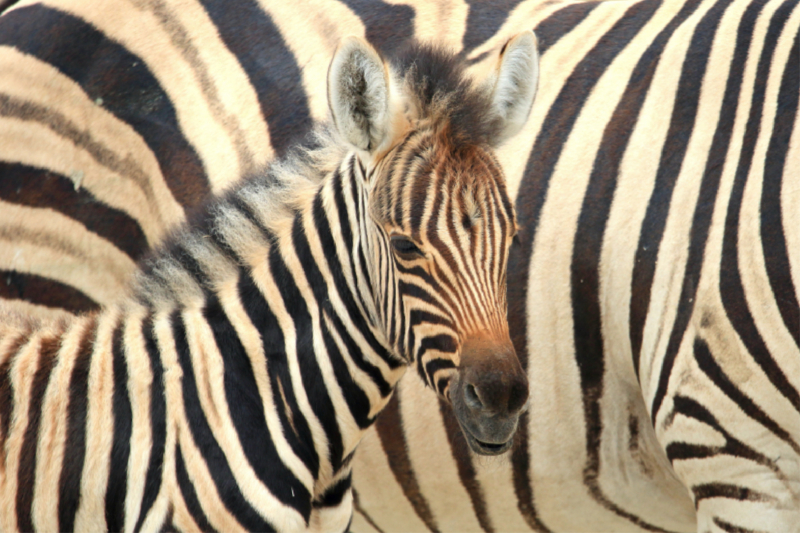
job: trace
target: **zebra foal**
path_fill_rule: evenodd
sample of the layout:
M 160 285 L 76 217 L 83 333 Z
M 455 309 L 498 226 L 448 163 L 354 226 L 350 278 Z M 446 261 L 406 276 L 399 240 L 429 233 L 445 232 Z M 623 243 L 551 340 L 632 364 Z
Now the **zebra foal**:
M 389 65 L 367 43 L 351 37 L 338 48 L 328 72 L 328 96 L 334 126 L 317 134 L 312 143 L 212 203 L 142 265 L 128 296 L 98 312 L 43 325 L 6 315 L 0 334 L 0 530 L 156 531 L 166 527 L 181 530 L 344 531 L 352 515 L 350 461 L 360 438 L 386 404 L 405 369 L 412 364 L 425 382 L 452 404 L 467 440 L 475 452 L 492 456 L 508 450 L 528 396 L 527 379 L 511 346 L 506 319 L 505 275 L 508 248 L 516 230 L 514 215 L 492 147 L 520 129 L 528 116 L 537 82 L 537 55 L 534 34 L 525 31 L 507 43 L 492 77 L 482 87 L 472 87 L 455 58 L 435 48 L 416 45 Z

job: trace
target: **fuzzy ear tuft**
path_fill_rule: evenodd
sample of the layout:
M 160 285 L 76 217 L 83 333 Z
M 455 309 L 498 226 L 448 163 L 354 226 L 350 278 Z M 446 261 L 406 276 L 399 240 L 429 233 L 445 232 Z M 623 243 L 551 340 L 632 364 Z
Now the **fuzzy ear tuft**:
M 329 67 L 327 87 L 329 105 L 335 125 L 342 136 L 357 149 L 373 152 L 385 141 L 390 125 L 389 100 L 389 80 L 386 66 L 374 48 L 364 41 L 355 37 L 348 37 L 339 46 Z
M 539 73 L 539 61 L 536 37 L 532 31 L 525 31 L 510 39 L 503 48 L 496 69 L 494 85 L 492 92 L 492 103 L 494 110 L 502 125 L 498 140 L 498 144 L 518 133 L 526 123 L 533 103 L 537 88 Z

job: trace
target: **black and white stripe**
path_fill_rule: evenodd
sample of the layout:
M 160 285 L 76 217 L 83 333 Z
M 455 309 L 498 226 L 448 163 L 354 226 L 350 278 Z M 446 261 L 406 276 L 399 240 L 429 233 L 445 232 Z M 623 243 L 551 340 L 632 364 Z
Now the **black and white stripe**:
M 439 414 L 421 410 L 430 393 L 411 380 L 405 382 L 355 456 L 356 530 L 613 531 L 792 530 L 797 504 L 789 489 L 796 480 L 798 340 L 798 200 L 794 178 L 800 168 L 797 117 L 797 4 L 796 0 L 586 2 L 562 4 L 533 0 L 509 4 L 430 2 L 403 4 L 336 2 L 304 9 L 320 17 L 300 21 L 276 4 L 263 11 L 246 3 L 225 11 L 202 3 L 226 45 L 248 74 L 269 125 L 276 115 L 320 118 L 320 87 L 306 82 L 325 73 L 316 67 L 324 40 L 358 30 L 387 55 L 410 35 L 448 41 L 480 72 L 511 32 L 535 29 L 542 54 L 540 88 L 529 125 L 497 152 L 517 211 L 519 234 L 509 256 L 509 324 L 515 348 L 531 380 L 531 409 L 509 463 L 488 465 L 469 456 L 446 406 Z M 4 266 L 13 281 L 3 296 L 80 309 L 87 307 L 69 296 L 89 276 L 76 270 L 74 278 L 51 274 L 51 264 L 103 264 L 101 272 L 131 272 L 114 263 L 75 253 L 75 242 L 59 236 L 68 245 L 54 260 L 25 272 Z M 19 219 L 42 235 L 31 214 L 46 205 L 19 198 Z M 53 204 L 64 210 L 89 192 L 88 185 L 73 193 L 68 168 L 59 174 L 71 199 Z M 263 28 L 266 49 L 236 48 L 257 26 Z M 735 473 L 749 466 L 773 482 L 768 489 Z M 19 48 L 34 35 L 70 40 L 54 32 L 13 34 Z M 97 234 L 89 218 L 66 212 L 66 218 Z M 269 69 L 250 69 L 261 53 L 276 59 Z M 36 48 L 40 61 L 57 65 L 57 55 Z M 122 229 L 105 237 L 122 250 Z M 94 23 L 106 36 L 112 33 L 97 16 Z M 185 96 L 171 89 L 166 100 L 176 102 Z M 260 89 L 289 82 L 282 92 Z M 95 201 L 97 207 L 129 206 Z
M 385 63 L 368 44 L 353 37 L 342 42 L 329 68 L 328 89 L 334 126 L 319 131 L 300 148 L 197 212 L 194 223 L 179 229 L 142 264 L 126 296 L 100 311 L 50 322 L 7 313 L 0 324 L 0 465 L 0 522 L 3 531 L 115 530 L 346 531 L 352 515 L 351 464 L 356 447 L 383 408 L 408 365 L 416 365 L 421 375 L 459 414 L 459 423 L 477 453 L 498 454 L 509 448 L 527 397 L 527 383 L 508 339 L 503 278 L 515 217 L 491 148 L 494 137 L 513 135 L 528 114 L 535 89 L 536 52 L 534 35 L 526 31 L 510 41 L 487 88 L 474 87 L 455 57 L 431 46 L 414 45 L 394 63 Z M 430 160 L 434 165 L 400 166 L 386 162 L 413 159 Z M 442 210 L 441 191 L 458 191 Z M 421 207 L 404 203 L 406 186 Z
M 99 313 L 44 327 L 7 325 L 2 336 L 3 430 L 3 530 L 156 530 L 165 525 L 182 529 L 285 531 L 308 528 L 344 529 L 349 519 L 350 457 L 362 431 L 371 424 L 402 373 L 404 362 L 367 314 L 342 315 L 337 300 L 357 297 L 350 285 L 319 275 L 320 268 L 355 274 L 331 249 L 316 259 L 308 250 L 321 242 L 320 231 L 350 217 L 363 218 L 363 177 L 354 158 L 349 157 L 296 216 L 283 221 L 291 230 L 281 237 L 260 219 L 274 222 L 276 217 L 242 211 L 237 203 L 281 209 L 261 178 L 233 194 L 231 200 L 215 206 L 209 228 L 182 233 L 169 248 L 149 261 L 131 301 Z M 329 213 L 320 206 L 337 191 L 348 199 Z M 316 507 L 322 508 L 333 522 L 314 524 Z M 356 253 L 365 243 L 350 242 Z

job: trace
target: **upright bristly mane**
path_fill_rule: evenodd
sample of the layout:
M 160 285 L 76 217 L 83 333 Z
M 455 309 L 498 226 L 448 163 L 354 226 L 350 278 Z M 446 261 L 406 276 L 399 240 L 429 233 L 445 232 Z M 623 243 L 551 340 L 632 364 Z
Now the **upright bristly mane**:
M 409 111 L 419 120 L 428 122 L 435 131 L 447 136 L 453 145 L 491 145 L 503 127 L 503 122 L 493 110 L 491 87 L 478 85 L 468 76 L 464 68 L 464 62 L 454 53 L 442 46 L 424 43 L 412 43 L 400 50 L 391 60 L 409 105 Z
M 158 308 L 167 308 L 182 305 L 203 304 L 203 287 L 199 286 L 197 280 L 202 280 L 207 289 L 215 289 L 215 280 L 226 278 L 227 273 L 248 264 L 252 266 L 258 258 L 249 256 L 264 250 L 270 244 L 265 241 L 264 232 L 277 236 L 290 229 L 291 223 L 301 206 L 315 194 L 327 176 L 335 170 L 351 149 L 328 124 L 318 126 L 299 146 L 292 149 L 286 156 L 271 163 L 259 172 L 247 177 L 220 197 L 212 199 L 189 217 L 189 223 L 177 229 L 149 256 L 144 259 L 133 284 L 132 295 L 134 299 Z

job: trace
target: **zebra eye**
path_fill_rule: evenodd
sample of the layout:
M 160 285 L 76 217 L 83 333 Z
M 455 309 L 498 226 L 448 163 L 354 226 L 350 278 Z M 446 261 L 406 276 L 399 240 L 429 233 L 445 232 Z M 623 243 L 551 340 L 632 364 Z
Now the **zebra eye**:
M 412 260 L 420 257 L 424 257 L 424 254 L 420 248 L 408 237 L 401 235 L 393 235 L 390 239 L 391 244 L 396 254 L 401 258 L 407 260 Z

